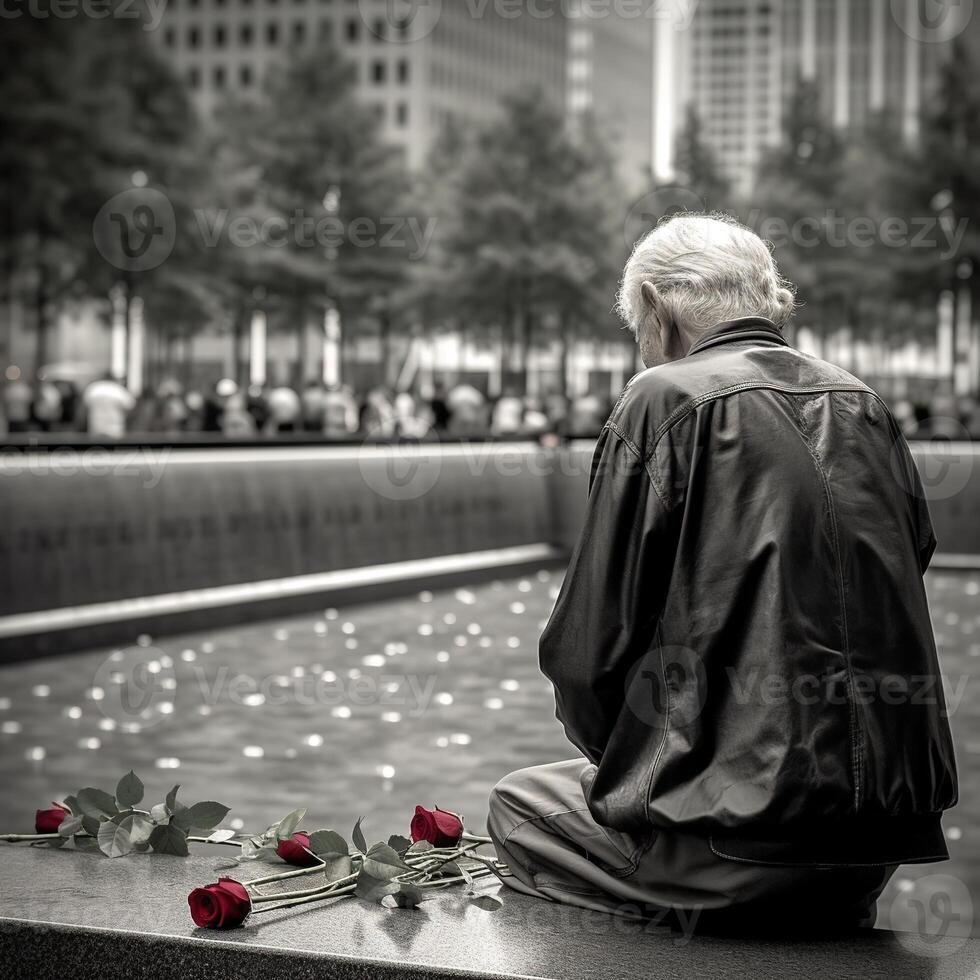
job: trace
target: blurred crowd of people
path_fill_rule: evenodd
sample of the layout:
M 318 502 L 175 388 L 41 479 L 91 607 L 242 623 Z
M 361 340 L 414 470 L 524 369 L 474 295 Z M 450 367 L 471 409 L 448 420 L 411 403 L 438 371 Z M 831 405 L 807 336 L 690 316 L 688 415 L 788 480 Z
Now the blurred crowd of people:
M 174 438 L 199 433 L 242 439 L 304 433 L 330 440 L 453 437 L 536 437 L 550 432 L 563 436 L 597 436 L 613 406 L 610 400 L 591 393 L 570 399 L 556 391 L 538 399 L 509 390 L 492 399 L 465 381 L 448 386 L 437 383 L 430 390 L 394 391 L 382 385 L 360 394 L 347 385 L 327 386 L 313 381 L 298 389 L 285 385 L 239 387 L 232 379 L 222 379 L 205 392 L 184 388 L 175 381 L 164 381 L 155 391 L 137 398 L 109 375 L 78 388 L 70 382 L 42 380 L 33 386 L 20 379 L 5 382 L 0 400 L 0 431 L 14 435 L 26 433 L 78 433 L 100 438 L 120 439 L 129 434 L 153 434 Z
M 395 391 L 381 385 L 360 394 L 347 385 L 327 386 L 313 381 L 298 389 L 285 384 L 242 388 L 226 377 L 207 390 L 185 389 L 175 381 L 165 381 L 153 392 L 137 398 L 123 385 L 108 375 L 80 387 L 68 380 L 42 380 L 33 385 L 19 378 L 6 381 L 0 391 L 0 433 L 76 433 L 115 440 L 130 434 L 152 434 L 174 438 L 199 433 L 242 439 L 297 433 L 333 440 L 451 437 L 536 437 L 550 432 L 565 437 L 598 435 L 612 408 L 612 400 L 590 393 L 570 399 L 556 390 L 542 397 L 524 396 L 511 389 L 493 399 L 466 381 L 447 386 L 439 383 L 427 390 Z M 896 398 L 891 407 L 907 439 L 980 439 L 980 402 L 938 389 L 926 403 Z

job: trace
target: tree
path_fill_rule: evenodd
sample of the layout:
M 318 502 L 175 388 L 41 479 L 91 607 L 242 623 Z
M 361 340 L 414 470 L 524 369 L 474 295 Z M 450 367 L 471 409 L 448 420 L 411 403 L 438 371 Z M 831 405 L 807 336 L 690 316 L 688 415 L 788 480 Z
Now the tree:
M 227 218 L 250 218 L 254 227 L 274 234 L 260 234 L 250 243 L 239 242 L 223 254 L 243 307 L 252 302 L 251 291 L 257 284 L 266 292 L 266 303 L 282 310 L 302 334 L 310 317 L 334 303 L 349 323 L 370 311 L 384 332 L 391 293 L 404 279 L 410 246 L 390 233 L 404 213 L 407 180 L 397 155 L 379 141 L 376 116 L 354 98 L 354 67 L 335 51 L 320 49 L 307 55 L 294 54 L 282 70 L 270 73 L 258 104 L 229 104 L 221 120 L 221 139 L 227 144 L 219 158 L 227 184 L 219 203 L 230 210 Z
M 550 325 L 560 326 L 563 337 L 578 323 L 591 321 L 612 306 L 612 291 L 618 259 L 616 229 L 623 197 L 614 177 L 613 167 L 599 140 L 587 134 L 575 141 L 565 131 L 561 114 L 537 91 L 506 98 L 499 118 L 479 130 L 458 164 L 458 179 L 453 188 L 454 203 L 443 208 L 446 217 L 438 225 L 431 255 L 437 265 L 430 278 L 444 287 L 443 298 L 462 320 L 499 336 L 516 364 L 517 384 L 526 388 L 527 351 Z
M 100 209 L 117 193 L 133 186 L 131 176 L 138 171 L 148 174 L 155 187 L 182 186 L 182 172 L 190 160 L 195 121 L 182 85 L 151 49 L 138 22 L 126 17 L 86 18 L 38 18 L 26 16 L 7 21 L 0 35 L 0 57 L 5 67 L 0 87 L 0 123 L 5 137 L 0 148 L 0 182 L 4 219 L 2 243 L 8 290 L 21 293 L 29 283 L 36 317 L 38 366 L 45 361 L 48 326 L 58 301 L 82 282 L 89 293 L 104 293 L 120 275 L 93 249 L 93 222 Z
M 701 119 L 695 107 L 692 103 L 687 107 L 684 125 L 678 135 L 675 151 L 675 168 L 682 183 L 702 199 L 707 210 L 722 210 L 728 206 L 731 189 L 729 182 L 722 172 L 713 149 L 703 140 Z

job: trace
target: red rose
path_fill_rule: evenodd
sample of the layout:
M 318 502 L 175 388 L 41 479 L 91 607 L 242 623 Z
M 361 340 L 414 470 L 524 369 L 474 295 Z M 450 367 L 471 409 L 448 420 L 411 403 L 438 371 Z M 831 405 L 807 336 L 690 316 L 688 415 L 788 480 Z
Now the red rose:
M 200 888 L 196 888 L 187 896 L 193 921 L 198 927 L 219 929 L 232 928 L 241 925 L 251 910 L 251 905 L 247 889 L 239 882 L 229 878 L 219 878 L 218 882 Z
M 411 834 L 413 842 L 425 840 L 437 847 L 449 847 L 458 843 L 463 832 L 463 825 L 459 816 L 453 813 L 436 808 L 430 811 L 418 804 L 411 825 Z
M 312 853 L 308 850 L 310 842 L 309 836 L 298 831 L 289 839 L 279 841 L 276 850 L 277 855 L 286 862 L 298 866 L 311 866 L 322 862 Z
M 59 804 L 54 803 L 51 809 L 39 809 L 36 811 L 35 828 L 36 833 L 41 834 L 56 833 L 60 825 L 66 817 L 70 815 L 70 811 L 66 808 Z

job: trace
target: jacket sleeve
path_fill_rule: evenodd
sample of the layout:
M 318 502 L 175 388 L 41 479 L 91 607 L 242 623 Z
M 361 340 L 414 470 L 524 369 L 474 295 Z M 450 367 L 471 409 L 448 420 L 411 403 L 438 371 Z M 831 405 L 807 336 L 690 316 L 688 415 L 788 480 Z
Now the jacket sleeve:
M 667 532 L 667 510 L 637 449 L 609 428 L 605 428 L 595 451 L 585 524 L 574 551 L 553 613 L 540 642 L 540 666 L 555 688 L 557 717 L 563 724 L 568 739 L 592 762 L 598 765 L 624 703 L 629 668 L 650 648 L 663 605 L 673 555 Z
M 937 541 L 933 528 L 925 490 L 921 481 L 920 474 L 905 437 L 898 431 L 896 425 L 896 443 L 901 465 L 903 469 L 903 478 L 913 516 L 920 571 L 924 576 L 937 546 Z

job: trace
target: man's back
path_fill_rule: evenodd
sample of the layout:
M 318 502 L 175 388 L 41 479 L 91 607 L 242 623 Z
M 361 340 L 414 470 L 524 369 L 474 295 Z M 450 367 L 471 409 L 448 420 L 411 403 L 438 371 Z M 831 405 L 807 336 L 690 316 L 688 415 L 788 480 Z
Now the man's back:
M 897 855 L 902 861 L 936 855 L 938 814 L 956 800 L 955 767 L 921 574 L 935 546 L 921 489 L 907 447 L 887 409 L 870 389 L 842 370 L 794 350 L 766 320 L 747 318 L 711 330 L 682 358 L 635 377 L 607 423 L 596 452 L 588 525 L 541 646 L 542 667 L 555 683 L 560 715 L 571 738 L 599 768 L 587 800 L 597 822 L 623 831 L 668 828 L 726 838 L 782 838 L 798 860 L 799 841 L 813 838 L 814 830 L 851 837 L 857 846 L 920 835 L 920 852 Z M 835 842 L 828 863 L 842 852 Z

